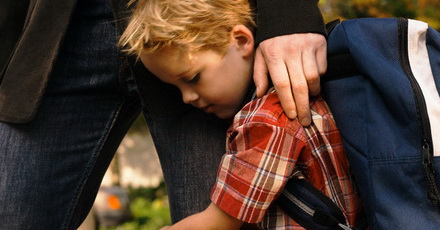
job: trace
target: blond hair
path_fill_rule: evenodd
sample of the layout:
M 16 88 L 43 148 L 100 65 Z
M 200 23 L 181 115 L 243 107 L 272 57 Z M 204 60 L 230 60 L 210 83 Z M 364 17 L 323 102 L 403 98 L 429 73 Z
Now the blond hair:
M 161 49 L 172 45 L 186 52 L 191 52 L 208 49 L 212 49 L 221 53 L 225 52 L 226 48 L 230 41 L 230 32 L 235 25 L 245 25 L 252 30 L 255 26 L 252 14 L 248 0 L 132 0 L 129 4 L 136 2 L 134 11 L 126 29 L 120 39 L 119 45 L 126 47 L 125 51 L 130 54 L 134 54 L 138 55 L 142 52 L 151 53 Z

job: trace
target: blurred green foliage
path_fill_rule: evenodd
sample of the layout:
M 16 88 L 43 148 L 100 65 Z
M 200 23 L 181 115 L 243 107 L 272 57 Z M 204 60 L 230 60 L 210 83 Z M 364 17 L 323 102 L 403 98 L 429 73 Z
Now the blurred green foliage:
M 319 4 L 323 13 L 325 21 L 327 22 L 337 18 L 342 20 L 347 19 L 369 17 L 383 18 L 384 17 L 401 17 L 420 20 L 428 23 L 432 27 L 440 31 L 440 0 L 320 0 Z
M 171 224 L 170 213 L 167 195 L 164 183 L 162 183 L 156 188 L 139 188 L 135 189 L 131 188 L 128 189 L 128 195 L 130 199 L 130 207 L 133 214 L 133 220 L 125 223 L 119 226 L 109 228 L 101 227 L 100 230 L 157 230 L 164 226 Z

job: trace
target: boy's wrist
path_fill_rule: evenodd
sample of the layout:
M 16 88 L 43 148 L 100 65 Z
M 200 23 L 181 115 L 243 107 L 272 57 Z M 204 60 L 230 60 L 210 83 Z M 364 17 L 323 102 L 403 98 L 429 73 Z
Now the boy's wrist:
M 165 229 L 170 230 L 203 230 L 207 229 L 226 230 L 239 230 L 243 223 L 243 221 L 236 219 L 222 211 L 219 207 L 212 202 L 209 207 L 202 212 L 192 215 L 188 217 Z

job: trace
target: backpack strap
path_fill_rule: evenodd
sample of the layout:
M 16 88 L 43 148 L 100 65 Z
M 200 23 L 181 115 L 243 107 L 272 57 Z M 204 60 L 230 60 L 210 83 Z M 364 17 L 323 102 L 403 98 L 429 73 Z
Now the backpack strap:
M 353 76 L 359 74 L 359 71 L 353 58 L 350 53 L 338 53 L 340 54 L 333 55 L 329 55 L 327 58 L 328 66 L 326 74 L 322 77 L 322 81 L 335 80 L 336 80 Z
M 345 218 L 342 212 L 339 208 L 330 198 L 326 196 L 320 191 L 314 187 L 304 179 L 299 179 L 293 178 L 289 180 L 277 201 L 277 203 L 281 209 L 286 212 L 289 216 L 306 229 L 327 230 L 332 230 L 336 229 L 349 230 L 353 229 L 346 224 Z
M 343 78 L 352 76 L 359 73 L 359 71 L 356 65 L 354 60 L 349 52 L 345 53 L 340 53 L 328 55 L 327 59 L 328 65 L 326 74 L 321 78 L 324 81 L 331 80 L 335 80 Z M 326 24 L 327 35 L 330 35 L 335 27 L 339 25 L 341 22 L 338 18 Z

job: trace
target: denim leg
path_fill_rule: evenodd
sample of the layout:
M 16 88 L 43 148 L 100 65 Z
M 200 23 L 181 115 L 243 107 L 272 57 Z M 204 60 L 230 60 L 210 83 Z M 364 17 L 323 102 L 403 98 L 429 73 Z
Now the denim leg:
M 197 109 L 192 109 L 181 115 L 175 117 L 161 118 L 150 115 L 144 111 L 144 113 L 157 150 L 163 171 L 166 185 L 169 196 L 171 215 L 173 222 L 178 221 L 187 216 L 203 210 L 208 207 L 210 200 L 210 194 L 216 175 L 220 160 L 225 151 L 225 140 L 228 123 L 213 116 L 208 115 Z
M 12 124 L 0 123 L 0 230 L 76 229 L 90 209 L 103 176 L 116 149 L 127 130 L 140 111 L 139 99 L 128 95 L 119 82 L 119 74 L 118 51 L 115 46 L 117 39 L 111 11 L 106 0 L 80 0 L 68 31 L 39 110 L 34 120 L 25 124 Z

